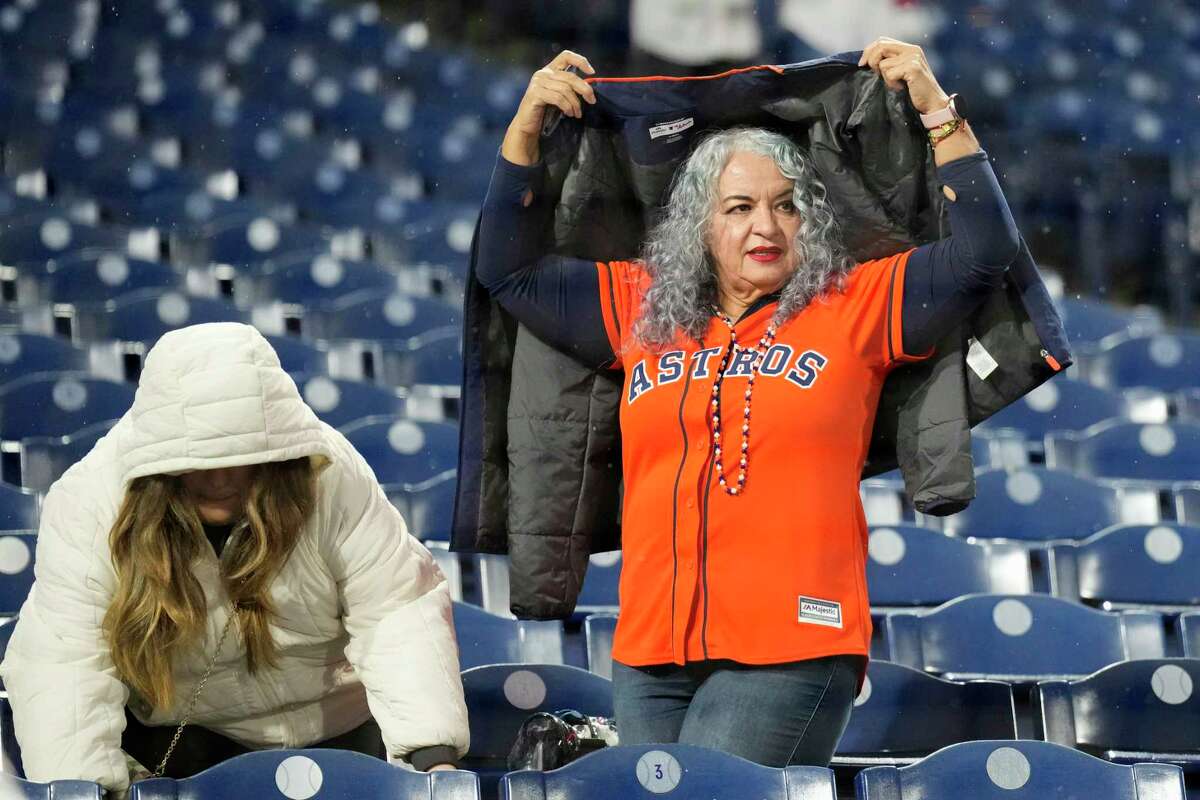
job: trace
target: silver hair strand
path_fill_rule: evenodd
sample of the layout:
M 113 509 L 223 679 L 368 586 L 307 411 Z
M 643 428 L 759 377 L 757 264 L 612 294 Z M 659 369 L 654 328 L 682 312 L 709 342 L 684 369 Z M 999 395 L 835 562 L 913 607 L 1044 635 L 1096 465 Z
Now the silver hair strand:
M 825 291 L 840 286 L 853 263 L 840 244 L 835 216 L 827 201 L 825 188 L 809 158 L 786 136 L 763 129 L 741 127 L 706 136 L 676 173 L 662 218 L 649 231 L 641 256 L 651 280 L 642 300 L 641 313 L 632 331 L 638 343 L 658 351 L 670 345 L 681 332 L 698 342 L 708 329 L 718 299 L 715 269 L 707 244 L 710 220 L 716 206 L 718 179 L 733 152 L 747 152 L 771 158 L 785 178 L 794 181 L 793 202 L 803 220 L 793 243 L 799 258 L 799 267 L 782 288 L 774 320 L 778 326 L 789 320 Z

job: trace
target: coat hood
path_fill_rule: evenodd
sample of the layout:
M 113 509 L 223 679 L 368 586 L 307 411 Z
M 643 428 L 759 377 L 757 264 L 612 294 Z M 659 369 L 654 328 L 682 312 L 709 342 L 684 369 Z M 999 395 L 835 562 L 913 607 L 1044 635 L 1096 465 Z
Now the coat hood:
M 147 475 L 238 466 L 311 456 L 321 468 L 329 463 L 332 456 L 322 424 L 302 399 L 292 378 L 282 369 L 277 354 L 263 336 L 251 326 L 237 323 L 211 323 L 191 326 L 165 334 L 148 352 L 132 406 L 116 429 L 123 483 Z

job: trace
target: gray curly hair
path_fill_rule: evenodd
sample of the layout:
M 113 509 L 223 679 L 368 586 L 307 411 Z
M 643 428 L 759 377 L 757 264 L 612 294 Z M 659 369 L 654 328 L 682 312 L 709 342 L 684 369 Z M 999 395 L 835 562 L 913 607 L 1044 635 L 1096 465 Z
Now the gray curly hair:
M 787 321 L 828 289 L 840 287 L 853 262 L 840 244 L 835 217 L 826 197 L 825 187 L 807 156 L 787 136 L 763 129 L 740 127 L 706 136 L 675 175 L 663 217 L 649 231 L 641 256 L 651 280 L 643 298 L 640 315 L 633 328 L 634 338 L 650 350 L 662 350 L 674 341 L 681 331 L 698 342 L 707 330 L 718 298 L 715 268 L 707 243 L 711 218 L 718 199 L 717 180 L 734 152 L 748 152 L 771 158 L 785 178 L 794 181 L 793 202 L 803 220 L 793 243 L 801 265 L 783 287 L 774 320 L 777 325 Z

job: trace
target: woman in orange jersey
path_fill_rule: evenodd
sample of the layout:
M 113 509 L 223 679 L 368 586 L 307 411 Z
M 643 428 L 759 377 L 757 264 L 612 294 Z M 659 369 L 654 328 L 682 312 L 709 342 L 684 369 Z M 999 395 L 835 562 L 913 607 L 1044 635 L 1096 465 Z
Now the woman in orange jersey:
M 1019 251 L 1018 233 L 990 165 L 957 105 L 935 80 L 919 46 L 881 38 L 864 49 L 860 65 L 879 74 L 891 90 L 906 92 L 926 126 L 950 214 L 951 236 L 889 257 L 855 263 L 839 243 L 838 222 L 809 158 L 787 137 L 763 129 L 735 128 L 703 137 L 675 176 L 664 213 L 630 261 L 595 262 L 540 254 L 549 204 L 541 202 L 539 136 L 548 107 L 577 118 L 597 96 L 572 69 L 593 73 L 585 57 L 565 51 L 534 76 L 506 134 L 484 208 L 478 242 L 477 277 L 492 295 L 538 337 L 591 366 L 625 371 L 620 415 L 623 468 L 621 609 L 613 649 L 614 710 L 623 743 L 678 742 L 714 747 L 769 765 L 828 764 L 847 721 L 867 659 L 871 628 L 865 578 L 867 527 L 857 490 L 883 381 L 893 367 L 929 356 L 936 341 L 972 313 Z

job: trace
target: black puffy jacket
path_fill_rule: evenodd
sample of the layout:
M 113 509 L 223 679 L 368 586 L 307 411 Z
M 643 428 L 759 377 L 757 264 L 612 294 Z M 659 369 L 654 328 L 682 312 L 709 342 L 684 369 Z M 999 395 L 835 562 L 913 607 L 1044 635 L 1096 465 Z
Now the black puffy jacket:
M 555 253 L 604 261 L 635 254 L 675 172 L 702 133 L 742 124 L 770 128 L 789 134 L 809 153 L 827 188 L 849 252 L 857 261 L 888 255 L 943 236 L 947 230 L 928 140 L 905 94 L 890 92 L 873 72 L 857 66 L 858 52 L 782 67 L 756 67 L 701 79 L 612 79 L 593 82 L 598 103 L 584 106 L 584 117 L 549 119 L 540 144 L 547 175 L 542 191 L 558 199 L 547 240 Z M 502 310 L 475 279 L 472 268 L 465 306 L 464 373 L 459 473 L 452 546 L 457 551 L 510 554 L 510 607 L 519 618 L 561 618 L 572 612 L 591 553 L 619 548 L 621 465 L 618 413 L 622 374 L 588 369 L 538 340 Z M 971 319 L 938 343 L 936 357 L 892 371 L 883 388 L 864 479 L 899 466 L 913 506 L 926 514 L 945 515 L 962 509 L 975 495 L 969 429 L 1071 364 L 1065 333 L 1025 243 L 1005 279 Z

